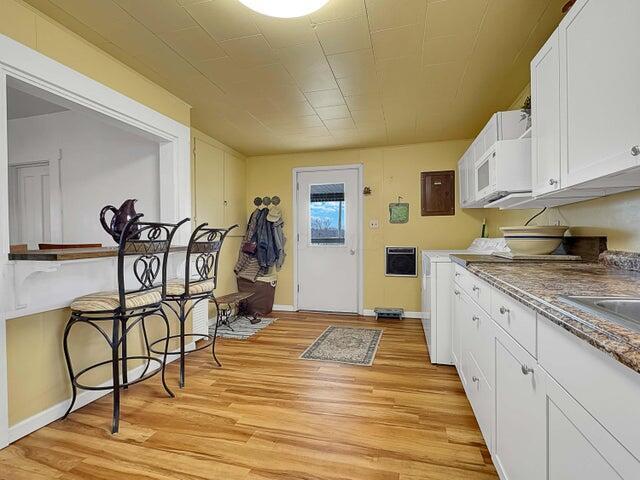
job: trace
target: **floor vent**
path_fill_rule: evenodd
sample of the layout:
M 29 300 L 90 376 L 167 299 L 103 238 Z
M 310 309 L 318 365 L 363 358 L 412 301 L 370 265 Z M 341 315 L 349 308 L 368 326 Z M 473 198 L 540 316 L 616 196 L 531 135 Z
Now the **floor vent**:
M 385 308 L 377 307 L 373 310 L 376 315 L 376 319 L 394 319 L 401 320 L 404 315 L 404 309 L 400 308 Z

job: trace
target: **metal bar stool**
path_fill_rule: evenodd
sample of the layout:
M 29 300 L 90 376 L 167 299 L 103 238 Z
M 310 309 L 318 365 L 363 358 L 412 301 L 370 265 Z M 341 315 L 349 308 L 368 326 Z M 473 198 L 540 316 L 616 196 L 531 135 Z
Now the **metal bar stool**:
M 113 390 L 113 408 L 112 433 L 117 433 L 119 426 L 120 404 L 120 389 L 143 381 L 161 372 L 163 387 L 169 396 L 174 397 L 165 380 L 165 370 L 170 331 L 168 319 L 162 307 L 162 302 L 166 295 L 168 255 L 175 232 L 188 218 L 176 224 L 140 222 L 142 215 L 138 215 L 127 223 L 121 235 L 118 249 L 117 272 L 118 292 L 98 292 L 75 299 L 71 305 L 71 316 L 65 328 L 63 340 L 64 353 L 72 388 L 72 401 L 63 418 L 67 417 L 75 405 L 78 389 L 89 390 Z M 86 367 L 75 373 L 68 346 L 68 338 L 73 326 L 79 323 L 88 324 L 100 333 L 111 349 L 111 358 Z M 159 351 L 160 358 L 152 355 L 144 321 L 153 316 L 161 318 L 165 325 L 166 335 L 160 339 L 164 344 L 164 350 Z M 111 364 L 112 374 L 112 384 L 105 386 L 87 385 L 79 381 L 82 376 L 94 369 Z M 127 335 L 136 325 L 141 325 L 146 349 L 146 355 L 127 355 Z M 128 380 L 128 360 L 146 360 L 145 368 L 137 379 Z M 129 265 L 130 271 L 125 274 L 125 257 L 138 257 Z M 111 335 L 102 327 L 105 323 L 112 326 Z M 155 283 L 160 275 L 163 285 L 159 289 Z M 151 362 L 158 364 L 159 368 L 149 371 Z M 130 283 L 138 284 L 133 290 L 125 288 Z M 124 282 L 127 277 L 133 282 Z
M 196 228 L 192 234 L 187 248 L 184 279 L 169 282 L 167 286 L 166 295 L 164 302 L 176 315 L 179 321 L 179 333 L 168 337 L 172 339 L 179 339 L 180 370 L 179 379 L 179 387 L 183 388 L 185 384 L 185 338 L 189 337 L 207 341 L 202 345 L 196 346 L 192 351 L 202 350 L 211 346 L 213 358 L 218 366 L 222 366 L 216 356 L 215 349 L 217 330 L 217 322 L 213 335 L 207 334 L 185 333 L 185 323 L 194 306 L 207 299 L 211 300 L 218 306 L 213 292 L 217 285 L 219 256 L 223 242 L 230 231 L 239 225 L 234 225 L 226 229 L 218 228 L 208 228 L 208 223 L 203 223 Z M 160 340 L 152 343 L 150 348 L 152 353 L 162 353 L 153 348 Z M 192 261 L 195 267 L 195 272 L 191 272 Z

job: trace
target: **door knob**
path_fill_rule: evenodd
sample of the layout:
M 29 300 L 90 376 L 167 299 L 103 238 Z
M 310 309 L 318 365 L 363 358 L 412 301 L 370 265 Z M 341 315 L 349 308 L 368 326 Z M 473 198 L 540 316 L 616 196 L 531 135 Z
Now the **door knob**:
M 351 256 L 355 255 L 356 252 L 355 249 L 350 249 L 350 255 L 353 255 Z
M 558 180 L 554 179 L 549 179 L 549 185 L 553 186 L 558 184 Z
M 631 149 L 631 153 L 633 156 L 637 156 L 640 155 L 640 145 L 634 145 Z

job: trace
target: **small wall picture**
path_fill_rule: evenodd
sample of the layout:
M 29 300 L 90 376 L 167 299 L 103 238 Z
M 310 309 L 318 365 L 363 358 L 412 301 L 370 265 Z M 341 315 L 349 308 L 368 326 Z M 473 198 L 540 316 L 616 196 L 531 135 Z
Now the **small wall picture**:
M 404 203 L 399 202 L 395 203 L 389 203 L 389 222 L 393 224 L 400 224 L 407 223 L 409 219 L 409 203 Z

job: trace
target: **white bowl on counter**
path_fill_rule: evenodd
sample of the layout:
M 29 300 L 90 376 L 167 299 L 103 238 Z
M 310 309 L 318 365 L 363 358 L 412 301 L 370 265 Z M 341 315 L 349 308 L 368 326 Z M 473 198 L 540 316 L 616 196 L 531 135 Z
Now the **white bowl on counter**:
M 570 228 L 567 226 L 513 226 L 509 227 L 500 227 L 501 230 L 508 246 L 514 254 L 529 255 L 547 255 L 556 250 L 561 243 L 565 233 Z

